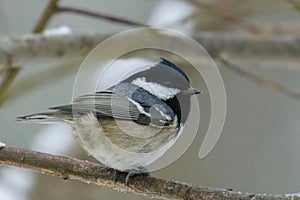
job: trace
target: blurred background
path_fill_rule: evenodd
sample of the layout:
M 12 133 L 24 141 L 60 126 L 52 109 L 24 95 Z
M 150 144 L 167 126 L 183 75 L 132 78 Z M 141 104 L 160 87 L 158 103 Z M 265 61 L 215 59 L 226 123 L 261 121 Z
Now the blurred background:
M 300 155 L 300 99 L 262 85 L 227 68 L 219 63 L 218 66 L 224 80 L 227 96 L 227 115 L 222 135 L 212 152 L 204 159 L 198 159 L 198 152 L 206 130 L 200 129 L 191 147 L 173 164 L 161 170 L 154 172 L 154 176 L 200 185 L 238 190 L 246 192 L 267 193 L 288 193 L 299 192 L 300 184 Z M 280 35 L 300 35 L 300 1 L 284 0 L 247 1 L 227 0 L 125 0 L 121 1 L 89 0 L 62 0 L 60 4 L 109 14 L 155 26 L 170 28 L 189 34 L 199 34 L 203 31 L 209 31 L 230 34 L 246 34 L 254 37 Z M 50 106 L 64 104 L 71 101 L 74 80 L 81 60 L 76 58 L 58 62 L 24 65 L 8 91 L 8 98 L 0 107 L 0 140 L 8 145 L 31 149 L 54 154 L 65 155 L 83 159 L 94 160 L 85 154 L 73 138 L 69 127 L 64 125 L 45 125 L 18 123 L 15 120 L 16 116 L 44 111 Z M 53 177 L 11 167 L 0 166 L 0 199 L 10 200 L 65 199 L 89 199 L 147 199 L 137 195 L 120 193 L 106 188 L 74 181 L 64 181 L 57 177 Z M 239 57 L 232 55 L 244 69 L 266 79 L 275 81 L 289 90 L 300 93 L 300 60 L 299 56 L 274 61 L 267 57 Z M 0 31 L 1 37 L 15 36 L 30 33 L 49 1 L 44 0 L 36 1 L 0 0 Z M 65 25 L 74 32 L 95 31 L 105 33 L 115 33 L 133 28 L 132 26 L 66 13 L 61 13 L 54 16 L 47 25 L 47 29 L 59 27 Z M 200 107 L 204 114 L 210 107 L 208 99 L 199 97 Z

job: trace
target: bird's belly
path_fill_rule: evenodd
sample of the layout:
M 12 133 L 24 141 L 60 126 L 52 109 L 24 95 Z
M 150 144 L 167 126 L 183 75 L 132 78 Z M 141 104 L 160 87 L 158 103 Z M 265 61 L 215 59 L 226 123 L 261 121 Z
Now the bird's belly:
M 111 118 L 102 118 L 98 121 L 94 114 L 89 113 L 77 120 L 75 124 L 76 131 L 75 136 L 77 136 L 84 149 L 99 161 L 108 166 L 122 171 L 126 171 L 139 168 L 140 167 L 146 167 L 160 157 L 172 146 L 176 139 L 178 129 L 175 125 L 161 128 L 162 127 L 156 127 L 144 125 L 140 125 L 132 121 L 119 120 L 115 120 Z

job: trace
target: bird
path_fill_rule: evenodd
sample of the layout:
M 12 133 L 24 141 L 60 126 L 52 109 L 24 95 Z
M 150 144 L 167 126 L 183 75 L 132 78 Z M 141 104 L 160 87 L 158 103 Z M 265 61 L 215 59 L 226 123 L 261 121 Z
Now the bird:
M 23 121 L 41 123 L 52 123 L 63 122 L 71 126 L 73 135 L 87 153 L 103 164 L 116 170 L 128 173 L 125 182 L 127 184 L 130 176 L 139 173 L 148 173 L 147 167 L 163 155 L 176 141 L 182 133 L 191 109 L 191 96 L 203 93 L 199 90 L 191 87 L 189 79 L 185 72 L 172 62 L 164 58 L 159 58 L 161 60 L 143 70 L 135 73 L 127 78 L 106 89 L 89 94 L 85 94 L 74 99 L 69 104 L 60 106 L 50 107 L 50 111 L 17 117 L 17 121 Z

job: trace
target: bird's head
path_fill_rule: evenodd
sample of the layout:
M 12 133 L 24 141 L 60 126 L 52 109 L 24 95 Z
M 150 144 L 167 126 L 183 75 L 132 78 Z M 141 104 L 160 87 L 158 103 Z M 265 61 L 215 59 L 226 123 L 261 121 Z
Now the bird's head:
M 143 71 L 141 71 L 131 76 L 122 82 L 125 82 L 133 84 L 145 90 L 164 101 L 170 106 L 179 117 L 182 123 L 186 121 L 190 111 L 190 99 L 192 95 L 199 94 L 203 93 L 200 90 L 192 88 L 188 76 L 177 66 L 173 63 L 163 58 L 162 57 L 160 62 L 154 65 Z

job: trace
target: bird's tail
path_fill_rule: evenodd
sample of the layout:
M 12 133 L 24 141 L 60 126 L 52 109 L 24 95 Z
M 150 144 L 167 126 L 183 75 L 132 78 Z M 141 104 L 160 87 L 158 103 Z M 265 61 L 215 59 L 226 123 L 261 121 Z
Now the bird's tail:
M 29 122 L 45 124 L 49 124 L 65 122 L 71 122 L 73 117 L 72 114 L 72 113 L 63 112 L 59 111 L 51 111 L 53 112 L 48 112 L 32 114 L 30 115 L 20 116 L 16 118 L 17 121 L 24 122 Z

